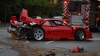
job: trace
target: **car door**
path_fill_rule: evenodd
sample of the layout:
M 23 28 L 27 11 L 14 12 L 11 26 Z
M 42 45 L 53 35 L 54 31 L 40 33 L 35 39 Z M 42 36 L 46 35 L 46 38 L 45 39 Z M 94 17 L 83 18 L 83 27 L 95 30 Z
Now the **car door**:
M 53 31 L 54 31 L 56 36 L 60 38 L 68 38 L 72 37 L 72 28 L 68 26 L 54 26 L 56 27 L 52 27 Z
M 51 38 L 55 37 L 55 34 L 52 27 L 53 25 L 54 24 L 50 24 L 49 21 L 45 21 L 42 26 L 43 30 L 44 28 L 45 34 L 45 38 Z
M 52 27 L 53 30 L 57 38 L 71 38 L 72 36 L 72 27 L 65 25 L 67 26 L 62 25 L 60 21 L 59 22 L 59 23 L 57 22 L 56 24 L 56 20 L 55 22 L 54 20 L 55 26 Z M 60 25 L 59 24 L 60 23 Z

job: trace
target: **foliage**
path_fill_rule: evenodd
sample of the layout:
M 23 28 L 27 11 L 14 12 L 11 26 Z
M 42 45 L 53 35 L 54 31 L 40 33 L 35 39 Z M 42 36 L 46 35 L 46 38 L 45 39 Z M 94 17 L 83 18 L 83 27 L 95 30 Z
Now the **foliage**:
M 0 7 L 1 5 L 0 14 L 0 19 L 3 23 L 6 17 L 7 20 L 5 21 L 9 21 L 10 17 L 10 16 L 14 15 L 18 17 L 16 18 L 19 18 L 20 13 L 23 8 L 27 9 L 29 12 L 29 16 L 36 16 L 36 15 L 40 16 L 44 16 L 53 17 L 55 15 L 61 15 L 62 10 L 61 5 L 57 5 L 60 3 L 56 4 L 52 4 L 48 3 L 51 1 L 49 0 L 0 0 Z
M 54 16 L 61 16 L 62 15 L 63 7 L 62 9 L 63 5 L 61 0 L 58 0 L 57 3 L 57 4 L 54 8 Z

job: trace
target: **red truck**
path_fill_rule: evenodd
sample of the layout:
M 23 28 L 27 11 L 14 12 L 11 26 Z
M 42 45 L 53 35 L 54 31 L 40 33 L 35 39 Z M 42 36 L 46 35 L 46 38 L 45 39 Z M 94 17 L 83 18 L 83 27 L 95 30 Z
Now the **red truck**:
M 69 1 L 68 6 L 68 10 L 67 15 L 68 13 L 67 17 L 67 21 L 69 24 L 81 26 L 88 29 L 89 30 L 96 30 L 100 31 L 100 3 L 95 2 L 83 1 L 71 1 L 69 0 L 68 3 Z M 57 17 L 62 18 L 62 15 L 61 17 L 57 16 L 56 16 L 53 18 L 59 18 Z

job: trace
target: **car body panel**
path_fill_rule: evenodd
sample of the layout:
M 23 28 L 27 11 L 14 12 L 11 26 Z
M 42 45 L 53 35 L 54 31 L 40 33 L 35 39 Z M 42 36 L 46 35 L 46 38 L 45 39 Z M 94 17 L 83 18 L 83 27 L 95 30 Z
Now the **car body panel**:
M 18 24 L 18 20 L 17 22 L 16 16 L 11 16 L 10 20 L 10 24 L 17 26 Z
M 56 26 L 51 28 L 53 29 L 53 30 L 55 34 L 58 38 L 61 38 L 70 37 L 71 39 L 72 35 L 72 28 L 67 26 Z
M 92 33 L 88 30 L 80 26 L 70 26 L 73 27 L 74 32 L 73 30 L 73 32 L 75 36 L 75 32 L 79 29 L 85 30 L 84 31 L 86 35 L 86 38 L 85 39 L 93 38 L 92 37 Z
M 48 38 L 68 38 L 66 37 L 71 38 L 73 37 L 72 32 L 72 28 L 70 27 L 64 26 L 66 27 L 60 26 L 48 25 L 43 25 L 42 27 L 45 31 L 45 37 Z
M 56 37 L 56 36 L 53 30 L 50 26 L 51 25 L 43 25 L 42 28 L 44 29 L 45 33 L 45 38 L 52 38 Z

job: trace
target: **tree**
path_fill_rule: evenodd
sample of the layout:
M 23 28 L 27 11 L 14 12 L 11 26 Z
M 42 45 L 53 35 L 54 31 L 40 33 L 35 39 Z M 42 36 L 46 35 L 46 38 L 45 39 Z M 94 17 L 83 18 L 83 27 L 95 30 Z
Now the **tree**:
M 63 8 L 63 4 L 61 0 L 57 0 L 57 4 L 54 8 L 54 16 L 61 16 L 62 14 L 63 9 L 61 8 Z
M 16 15 L 18 19 L 20 14 L 20 13 L 24 7 L 26 9 L 29 11 L 29 16 L 33 16 L 37 15 L 42 16 L 46 15 L 47 16 L 51 16 L 49 17 L 53 16 L 53 14 L 57 15 L 58 14 L 62 14 L 58 11 L 60 10 L 61 12 L 61 10 L 60 6 L 62 6 L 55 3 L 57 2 L 58 1 L 54 0 L 54 3 L 52 4 L 50 4 L 50 1 L 52 0 L 0 0 L 0 7 L 1 5 L 0 14 L 0 21 L 1 19 L 4 23 L 5 13 L 6 12 L 6 18 L 9 23 L 10 17 L 14 15 L 15 17 Z M 6 1 L 6 3 L 4 2 Z M 6 6 L 6 10 L 5 9 Z

